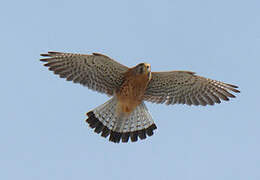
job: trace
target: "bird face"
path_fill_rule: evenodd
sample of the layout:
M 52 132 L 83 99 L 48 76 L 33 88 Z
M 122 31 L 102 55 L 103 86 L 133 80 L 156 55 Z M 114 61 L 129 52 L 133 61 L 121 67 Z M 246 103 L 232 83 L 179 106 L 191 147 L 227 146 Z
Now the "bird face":
M 146 63 L 141 63 L 137 65 L 136 68 L 136 73 L 142 75 L 140 74 L 145 74 L 149 75 L 151 71 L 151 67 L 150 64 Z

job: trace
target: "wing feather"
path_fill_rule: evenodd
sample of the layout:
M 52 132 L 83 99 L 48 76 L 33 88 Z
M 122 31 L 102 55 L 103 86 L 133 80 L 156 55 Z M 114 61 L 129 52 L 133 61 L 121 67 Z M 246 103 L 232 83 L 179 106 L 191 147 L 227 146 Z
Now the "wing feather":
M 75 83 L 79 83 L 93 90 L 111 95 L 120 87 L 123 81 L 124 74 L 129 68 L 104 55 L 98 53 L 94 53 L 91 55 L 78 54 L 57 52 L 47 52 L 49 53 L 40 55 L 46 58 L 40 59 L 40 60 L 47 63 L 43 65 L 49 67 L 49 70 L 60 76 L 62 78 L 66 78 L 66 80 L 71 81 Z
M 231 92 L 239 93 L 238 86 L 233 85 L 195 75 L 195 72 L 185 71 L 170 71 L 168 72 L 152 72 L 152 78 L 148 85 L 144 96 L 144 100 L 156 103 L 176 104 L 201 105 L 205 106 L 206 105 L 214 105 L 215 103 L 219 103 L 223 100 L 227 101 L 231 98 L 236 98 Z

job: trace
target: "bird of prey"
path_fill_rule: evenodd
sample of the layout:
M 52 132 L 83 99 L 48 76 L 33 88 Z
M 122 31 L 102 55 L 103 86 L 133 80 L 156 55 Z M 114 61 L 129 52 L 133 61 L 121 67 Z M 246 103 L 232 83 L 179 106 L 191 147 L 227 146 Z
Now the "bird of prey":
M 49 69 L 59 76 L 75 83 L 79 83 L 95 91 L 109 95 L 111 99 L 94 109 L 85 114 L 89 117 L 85 120 L 95 132 L 106 138 L 109 135 L 109 140 L 116 143 L 123 142 L 128 142 L 129 138 L 133 142 L 153 135 L 153 131 L 157 128 L 143 101 L 148 101 L 154 103 L 164 103 L 168 105 L 178 104 L 197 105 L 213 105 L 221 102 L 221 100 L 227 101 L 231 98 L 235 97 L 231 92 L 239 93 L 238 86 L 233 85 L 218 81 L 195 75 L 195 72 L 184 71 L 151 72 L 151 66 L 147 63 L 141 63 L 131 68 L 126 67 L 107 56 L 99 53 L 94 53 L 90 55 L 86 54 L 80 54 L 56 52 L 49 52 L 46 54 L 40 54 L 46 58 L 41 59 Z

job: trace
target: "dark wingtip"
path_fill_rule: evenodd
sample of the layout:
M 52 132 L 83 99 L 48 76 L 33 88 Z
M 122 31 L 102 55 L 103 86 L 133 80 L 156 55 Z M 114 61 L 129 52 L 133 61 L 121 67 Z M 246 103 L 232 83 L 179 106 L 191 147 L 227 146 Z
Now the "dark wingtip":
M 62 52 L 52 51 L 48 51 L 48 54 L 62 54 Z
M 227 87 L 228 89 L 236 93 L 240 93 L 240 90 L 237 89 L 240 87 L 232 84 L 225 83 L 225 84 L 230 87 Z
M 40 61 L 45 62 L 49 61 L 48 60 L 48 58 L 43 58 L 41 59 L 40 60 Z
M 242 92 L 240 90 L 234 89 L 233 90 L 234 92 L 238 93 Z
M 46 57 L 50 56 L 50 54 L 40 54 L 40 56 Z
M 53 56 L 58 54 L 62 54 L 62 52 L 50 51 L 47 52 L 49 53 L 44 53 L 40 54 L 40 56 L 47 57 Z
M 157 129 L 156 125 L 154 124 L 145 129 L 140 130 L 131 132 L 116 132 L 108 129 L 108 127 L 104 126 L 102 122 L 97 118 L 96 117 L 93 111 L 91 111 L 85 114 L 88 116 L 88 120 L 87 118 L 86 121 L 89 125 L 90 128 L 94 129 L 94 132 L 98 134 L 101 133 L 101 136 L 105 138 L 108 136 L 109 136 L 109 141 L 116 143 L 120 143 L 120 139 L 123 143 L 127 143 L 130 138 L 132 142 L 136 142 L 138 140 L 138 136 L 140 140 L 146 139 L 147 136 L 145 135 L 152 136 L 153 134 L 153 130 Z
M 232 84 L 224 83 L 227 85 L 233 88 L 240 88 L 237 86 Z

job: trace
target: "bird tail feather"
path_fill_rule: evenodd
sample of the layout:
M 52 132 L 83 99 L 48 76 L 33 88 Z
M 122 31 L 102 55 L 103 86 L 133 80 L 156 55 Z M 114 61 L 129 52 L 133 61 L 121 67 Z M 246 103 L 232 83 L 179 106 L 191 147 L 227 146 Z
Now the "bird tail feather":
M 137 106 L 135 110 L 128 115 L 121 113 L 117 113 L 117 100 L 116 95 L 109 100 L 91 111 L 87 113 L 88 118 L 86 121 L 89 125 L 97 134 L 101 133 L 101 136 L 105 138 L 110 135 L 109 140 L 113 142 L 118 143 L 122 140 L 122 142 L 128 142 L 129 137 L 133 143 L 138 140 L 138 136 L 141 139 L 145 139 L 146 135 L 151 136 L 153 135 L 153 131 L 157 128 L 146 106 L 143 102 Z

